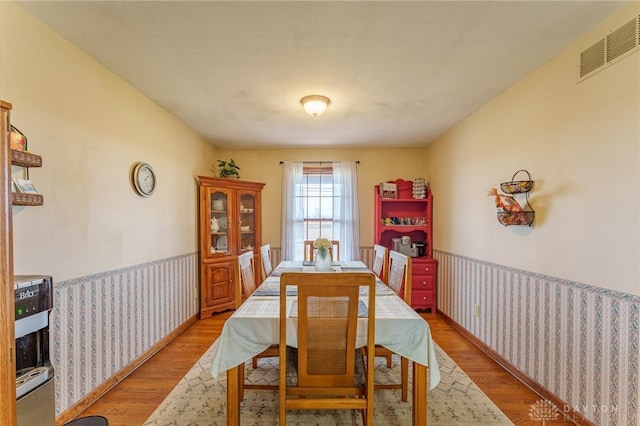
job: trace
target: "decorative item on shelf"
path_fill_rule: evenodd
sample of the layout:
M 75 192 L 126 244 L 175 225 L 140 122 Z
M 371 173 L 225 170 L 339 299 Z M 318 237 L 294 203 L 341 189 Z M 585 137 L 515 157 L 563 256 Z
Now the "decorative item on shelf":
M 240 168 L 236 165 L 233 159 L 231 157 L 230 161 L 218 160 L 219 177 L 224 178 L 234 178 L 239 179 L 240 177 L 239 172 Z M 211 170 L 215 173 L 214 169 Z
M 422 199 L 426 198 L 427 186 L 426 182 L 424 178 L 416 178 L 413 182 L 412 194 L 414 199 Z
M 43 204 L 43 196 L 37 192 L 37 191 L 29 179 L 14 179 L 12 181 L 12 202 L 14 205 L 35 206 L 39 206 Z
M 220 198 L 222 199 L 216 199 L 212 200 L 212 210 L 217 211 L 224 211 L 225 209 L 224 203 L 224 199 Z
M 523 169 L 517 171 L 513 176 L 511 181 L 501 183 L 500 188 L 503 193 L 499 193 L 496 186 L 487 194 L 495 197 L 495 202 L 498 209 L 497 214 L 498 221 L 505 226 L 518 225 L 526 225 L 531 226 L 535 218 L 535 212 L 529 202 L 529 194 L 534 185 L 529 172 Z M 521 172 L 527 173 L 528 180 L 515 181 L 515 176 Z M 524 194 L 525 206 L 521 205 L 514 195 Z
M 219 230 L 219 222 L 217 218 L 216 217 L 212 217 L 214 218 L 211 218 L 210 223 L 211 232 L 218 232 Z
M 18 129 L 12 125 L 10 125 L 10 131 L 9 135 L 10 143 L 10 149 L 17 151 L 28 151 L 27 144 L 27 137 Z
M 331 258 L 329 253 L 329 249 L 332 245 L 331 241 L 326 238 L 319 238 L 314 241 L 313 245 L 317 250 L 314 259 L 314 266 L 316 271 L 331 271 Z
M 398 198 L 398 194 L 397 183 L 383 182 L 379 184 L 381 198 L 388 199 L 396 199 Z

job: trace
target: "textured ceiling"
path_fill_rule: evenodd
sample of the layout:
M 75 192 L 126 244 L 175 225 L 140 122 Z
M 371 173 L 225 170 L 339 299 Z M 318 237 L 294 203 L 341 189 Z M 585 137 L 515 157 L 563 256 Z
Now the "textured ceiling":
M 433 1 L 411 2 L 389 1 L 315 2 L 169 1 L 127 1 L 19 2 L 20 7 L 47 25 L 217 146 L 256 147 L 355 147 L 424 146 L 612 15 L 626 2 L 600 1 Z M 308 94 L 322 94 L 333 101 L 326 112 L 316 119 L 304 113 L 298 101 Z

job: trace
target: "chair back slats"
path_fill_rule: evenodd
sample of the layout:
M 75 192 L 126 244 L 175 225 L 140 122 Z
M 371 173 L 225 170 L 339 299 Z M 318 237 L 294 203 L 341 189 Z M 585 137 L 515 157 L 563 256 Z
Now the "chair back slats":
M 374 260 L 372 270 L 382 281 L 386 282 L 387 278 L 386 278 L 388 266 L 388 249 L 382 245 L 374 244 Z
M 411 258 L 398 252 L 391 250 L 389 253 L 389 263 L 387 285 L 399 295 L 407 304 L 411 305 Z
M 260 250 L 261 254 L 262 272 L 262 278 L 263 280 L 270 276 L 273 270 L 271 260 L 271 254 L 270 243 L 265 245 L 261 246 Z
M 253 251 L 249 251 L 238 256 L 238 262 L 240 274 L 241 283 L 244 295 L 245 298 L 250 296 L 254 292 L 256 288 L 255 278 L 254 263 L 254 256 Z

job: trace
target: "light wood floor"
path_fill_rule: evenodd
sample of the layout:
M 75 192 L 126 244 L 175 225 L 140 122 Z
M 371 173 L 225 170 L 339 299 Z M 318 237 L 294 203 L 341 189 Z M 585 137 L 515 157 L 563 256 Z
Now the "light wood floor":
M 102 415 L 109 419 L 109 426 L 129 426 L 142 425 L 166 396 L 220 334 L 224 321 L 230 314 L 226 313 L 198 321 L 165 348 L 84 411 L 79 417 L 91 415 Z M 434 340 L 471 378 L 516 425 L 540 425 L 541 421 L 529 419 L 529 408 L 540 398 L 527 387 L 504 370 L 440 318 L 432 314 L 422 314 L 429 323 Z M 546 425 L 573 424 L 567 421 L 546 421 Z

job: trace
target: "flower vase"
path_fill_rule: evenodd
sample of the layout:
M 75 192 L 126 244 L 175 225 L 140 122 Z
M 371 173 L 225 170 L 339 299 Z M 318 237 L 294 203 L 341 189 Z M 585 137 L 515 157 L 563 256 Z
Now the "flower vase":
M 321 272 L 331 272 L 331 259 L 328 250 L 325 248 L 318 248 L 314 261 L 315 270 Z

